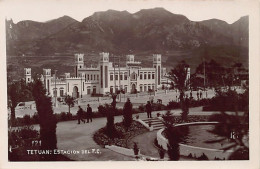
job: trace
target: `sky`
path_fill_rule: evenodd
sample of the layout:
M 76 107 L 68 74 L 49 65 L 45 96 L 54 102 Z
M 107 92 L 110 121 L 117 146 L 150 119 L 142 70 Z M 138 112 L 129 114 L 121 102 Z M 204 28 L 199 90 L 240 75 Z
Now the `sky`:
M 135 13 L 141 9 L 146 9 L 158 7 L 162 7 L 171 12 L 175 14 L 180 14 L 184 15 L 193 21 L 198 21 L 210 19 L 214 18 L 226 21 L 228 23 L 232 23 L 239 19 L 242 16 L 248 15 L 250 11 L 250 0 L 192 0 L 194 1 L 186 0 L 83 0 L 36 0 L 0 0 L 0 5 L 2 5 L 4 13 L 4 16 L 8 19 L 12 18 L 15 23 L 16 23 L 22 20 L 31 20 L 43 22 L 63 16 L 67 15 L 79 21 L 80 21 L 98 11 L 105 11 L 109 9 L 112 9 L 121 11 L 125 10 L 131 13 Z

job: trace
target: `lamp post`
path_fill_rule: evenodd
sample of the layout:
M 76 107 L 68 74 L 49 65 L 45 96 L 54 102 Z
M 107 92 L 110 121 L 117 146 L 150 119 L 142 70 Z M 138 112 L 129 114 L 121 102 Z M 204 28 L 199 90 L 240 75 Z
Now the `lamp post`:
M 56 74 L 57 70 L 55 70 L 55 90 L 54 88 L 55 94 L 54 93 L 55 101 L 55 108 L 57 105 L 57 94 L 56 81 Z
M 80 74 L 81 80 L 81 99 L 82 97 L 82 73 Z

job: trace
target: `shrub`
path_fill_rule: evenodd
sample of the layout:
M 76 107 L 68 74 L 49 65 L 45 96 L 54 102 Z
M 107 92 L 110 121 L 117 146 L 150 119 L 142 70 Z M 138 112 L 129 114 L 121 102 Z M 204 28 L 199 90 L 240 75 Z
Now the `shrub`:
M 180 108 L 180 104 L 179 103 L 174 101 L 170 101 L 167 105 L 167 109 L 175 109 Z
M 73 118 L 72 114 L 68 112 L 66 113 L 67 119 L 68 120 L 72 120 Z
M 159 151 L 159 153 L 160 159 L 164 159 L 165 154 L 165 150 L 160 148 Z
M 106 106 L 105 108 L 106 104 L 105 106 L 101 105 L 99 105 L 98 108 L 98 112 L 102 114 L 104 116 L 106 116 Z
M 193 158 L 192 154 L 191 153 L 186 157 L 190 158 Z
M 61 112 L 59 121 L 66 121 L 67 120 L 67 116 L 65 112 Z
M 156 137 L 154 140 L 154 143 L 157 148 L 158 147 L 159 147 L 158 141 Z
M 166 108 L 166 106 L 160 103 L 153 103 L 152 106 L 152 110 L 156 111 L 165 110 Z
M 145 110 L 145 106 L 142 104 L 140 105 L 139 105 L 138 109 L 142 112 L 146 111 Z
M 39 116 L 37 112 L 36 111 L 32 117 L 34 124 L 38 124 L 39 122 Z
M 209 160 L 207 156 L 203 153 L 200 157 L 196 158 L 199 160 Z
M 22 128 L 18 133 L 19 137 L 23 139 L 35 138 L 39 136 L 39 133 L 36 129 L 35 131 L 33 126 L 26 126 Z
M 134 155 L 138 156 L 137 155 L 139 154 L 139 150 L 138 146 L 136 142 L 134 142 L 134 148 L 133 146 Z
M 30 115 L 24 115 L 23 118 L 23 123 L 24 125 L 28 125 L 32 124 L 32 121 Z
M 126 128 L 130 127 L 130 124 L 131 126 L 133 120 L 132 117 L 132 104 L 129 99 L 128 99 L 124 106 L 123 113 L 123 123 Z

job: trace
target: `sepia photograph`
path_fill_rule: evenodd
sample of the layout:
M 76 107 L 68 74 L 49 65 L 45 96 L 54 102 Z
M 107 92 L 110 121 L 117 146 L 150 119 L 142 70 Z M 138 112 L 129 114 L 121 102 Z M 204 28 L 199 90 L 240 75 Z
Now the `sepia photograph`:
M 252 4 L 241 1 L 173 1 L 167 0 L 137 1 L 79 1 L 80 3 L 69 1 L 24 1 L 4 1 L 6 13 L 3 18 L 5 37 L 5 88 L 4 119 L 7 125 L 5 129 L 7 143 L 5 147 L 8 163 L 25 162 L 74 162 L 93 161 L 97 162 L 116 161 L 131 161 L 135 163 L 139 161 L 185 161 L 186 163 L 196 161 L 214 161 L 251 162 L 251 151 L 256 151 L 251 144 L 251 113 L 257 113 L 259 118 L 259 112 L 252 112 L 250 96 L 253 89 L 250 85 L 260 77 L 250 79 L 252 66 L 249 62 L 251 58 L 250 27 L 252 20 L 250 8 Z M 255 99 L 259 99 L 259 88 L 257 90 Z M 259 121 L 256 117 L 257 126 L 259 132 Z

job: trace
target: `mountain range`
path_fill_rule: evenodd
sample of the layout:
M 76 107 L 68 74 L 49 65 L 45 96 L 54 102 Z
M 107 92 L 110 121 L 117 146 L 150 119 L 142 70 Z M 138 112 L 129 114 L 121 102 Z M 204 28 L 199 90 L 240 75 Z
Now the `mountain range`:
M 104 51 L 120 55 L 132 53 L 141 56 L 145 54 L 160 53 L 167 56 L 164 62 L 171 65 L 170 62 L 183 59 L 193 64 L 199 64 L 202 56 L 206 49 L 209 51 L 205 59 L 213 59 L 225 64 L 227 60 L 233 63 L 238 62 L 242 62 L 247 68 L 248 64 L 249 28 L 249 17 L 245 16 L 231 24 L 221 20 L 213 19 L 195 22 L 182 15 L 174 14 L 162 8 L 154 8 L 152 9 L 144 9 L 132 14 L 126 11 L 121 11 L 109 10 L 102 12 L 96 12 L 92 15 L 84 19 L 80 22 L 68 16 L 64 16 L 56 19 L 45 22 L 38 22 L 26 20 L 21 21 L 16 24 L 11 20 L 6 20 L 6 30 L 7 56 L 65 56 L 69 56 L 79 52 L 90 53 L 96 53 Z

